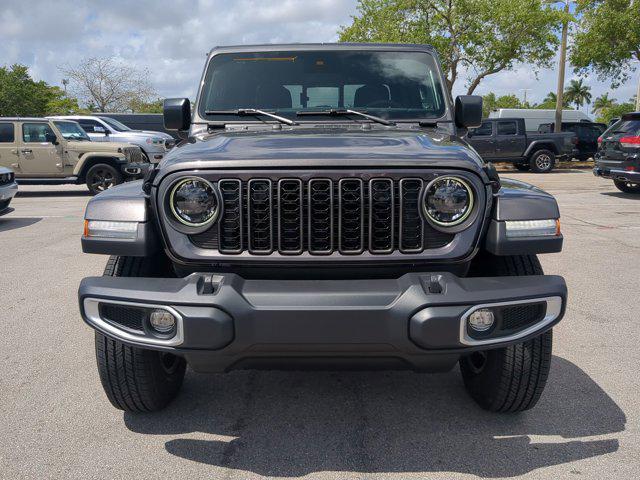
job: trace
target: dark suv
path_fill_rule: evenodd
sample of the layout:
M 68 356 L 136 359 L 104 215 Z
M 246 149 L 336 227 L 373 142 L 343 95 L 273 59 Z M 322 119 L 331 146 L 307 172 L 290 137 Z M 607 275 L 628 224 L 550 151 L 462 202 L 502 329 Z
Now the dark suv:
M 188 136 L 139 182 L 127 184 L 95 197 L 87 205 L 82 243 L 84 252 L 111 255 L 103 277 L 85 277 L 79 288 L 81 317 L 94 329 L 98 368 L 106 394 L 115 407 L 133 412 L 162 409 L 179 391 L 187 364 L 199 373 L 248 368 L 410 368 L 421 371 L 447 371 L 459 363 L 467 390 L 482 407 L 494 411 L 521 411 L 532 407 L 541 395 L 550 366 L 553 327 L 564 315 L 567 291 L 562 277 L 544 275 L 536 254 L 561 251 L 558 205 L 552 196 L 528 184 L 501 179 L 460 137 L 481 122 L 481 98 L 466 95 L 450 101 L 435 50 L 423 45 L 328 44 L 218 47 L 209 54 L 193 113 L 188 99 L 165 100 L 165 125 Z
M 594 175 L 612 179 L 619 190 L 626 193 L 640 193 L 640 112 L 625 114 L 603 133 L 599 139 L 600 147 L 595 159 Z
M 561 132 L 572 132 L 576 134 L 577 140 L 576 147 L 578 151 L 574 158 L 583 161 L 593 158 L 599 147 L 598 140 L 603 133 L 607 128 L 607 124 L 584 121 L 577 122 L 561 122 Z M 555 129 L 555 123 L 541 124 L 538 128 L 538 133 L 552 133 Z

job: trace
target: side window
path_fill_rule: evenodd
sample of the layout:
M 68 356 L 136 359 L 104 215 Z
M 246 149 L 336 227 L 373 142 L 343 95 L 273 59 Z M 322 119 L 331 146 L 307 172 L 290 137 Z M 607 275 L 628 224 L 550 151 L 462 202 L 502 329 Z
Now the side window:
M 508 121 L 506 122 L 498 122 L 497 127 L 497 135 L 517 135 L 517 125 L 515 121 Z
M 23 123 L 22 126 L 23 141 L 26 143 L 40 143 L 51 142 L 52 139 L 55 139 L 55 134 L 48 124 L 44 123 Z
M 491 136 L 492 134 L 492 122 L 483 122 L 480 127 L 477 128 L 472 130 L 472 135 L 473 137 L 482 136 Z
M 14 123 L 0 123 L 0 143 L 14 143 L 15 139 Z
M 95 131 L 95 127 L 99 127 L 104 128 L 100 123 L 94 120 L 86 119 L 81 119 L 77 120 L 80 125 L 86 133 L 94 133 Z

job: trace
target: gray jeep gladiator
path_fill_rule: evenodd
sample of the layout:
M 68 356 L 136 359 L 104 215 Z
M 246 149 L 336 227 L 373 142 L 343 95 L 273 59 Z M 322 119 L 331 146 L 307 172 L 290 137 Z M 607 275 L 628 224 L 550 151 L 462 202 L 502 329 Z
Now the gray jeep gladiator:
M 563 277 L 544 275 L 536 255 L 562 250 L 556 199 L 532 185 L 502 179 L 462 139 L 468 128 L 481 125 L 481 97 L 447 95 L 436 51 L 425 45 L 354 44 L 245 46 L 214 48 L 208 56 L 193 113 L 188 99 L 165 99 L 165 127 L 182 132 L 185 139 L 140 181 L 113 188 L 92 199 L 86 207 L 83 252 L 110 255 L 103 277 L 84 278 L 79 288 L 79 306 L 84 321 L 94 329 L 98 369 L 105 392 L 114 407 L 133 412 L 160 410 L 179 393 L 187 364 L 197 372 L 222 372 L 234 369 L 281 368 L 411 369 L 428 372 L 448 371 L 458 363 L 468 392 L 484 409 L 502 412 L 524 411 L 537 403 L 545 385 L 551 362 L 552 328 L 564 315 L 567 291 Z

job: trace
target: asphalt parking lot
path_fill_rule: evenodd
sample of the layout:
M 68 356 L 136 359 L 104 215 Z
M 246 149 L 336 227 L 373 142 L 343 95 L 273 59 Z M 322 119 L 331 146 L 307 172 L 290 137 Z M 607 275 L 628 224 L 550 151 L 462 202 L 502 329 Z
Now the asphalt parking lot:
M 571 293 L 566 317 L 555 330 L 554 357 L 549 383 L 536 409 L 520 415 L 495 415 L 480 410 L 465 394 L 458 370 L 433 376 L 408 372 L 236 372 L 225 375 L 199 375 L 188 371 L 181 396 L 163 413 L 130 416 L 112 408 L 102 391 L 95 366 L 92 331 L 79 319 L 76 292 L 81 277 L 100 274 L 107 258 L 80 253 L 83 207 L 90 198 L 83 187 L 22 187 L 12 206 L 16 211 L 0 219 L 0 457 L 1 479 L 38 478 L 77 479 L 220 478 L 300 477 L 341 479 L 362 478 L 498 478 L 522 476 L 530 478 L 638 478 L 640 470 L 640 321 L 639 273 L 640 269 L 640 197 L 619 193 L 611 182 L 594 178 L 588 169 L 541 175 L 511 173 L 507 176 L 532 182 L 555 194 L 561 206 L 565 252 L 541 257 L 546 272 L 565 276 Z

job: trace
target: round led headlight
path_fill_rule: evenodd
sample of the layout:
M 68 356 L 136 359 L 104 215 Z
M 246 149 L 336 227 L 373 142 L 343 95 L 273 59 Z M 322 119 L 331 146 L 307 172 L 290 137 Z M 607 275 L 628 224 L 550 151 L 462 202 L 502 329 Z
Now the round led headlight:
M 460 224 L 466 220 L 472 212 L 474 204 L 474 198 L 473 191 L 467 182 L 459 177 L 448 176 L 444 176 L 435 179 L 428 184 L 425 192 L 423 205 L 424 213 L 431 223 L 441 227 L 452 227 Z
M 176 183 L 171 190 L 169 200 L 169 206 L 176 220 L 181 223 L 189 227 L 202 227 L 215 221 L 219 212 L 219 204 L 218 197 L 211 183 L 203 179 L 196 177 L 191 177 L 180 180 Z

